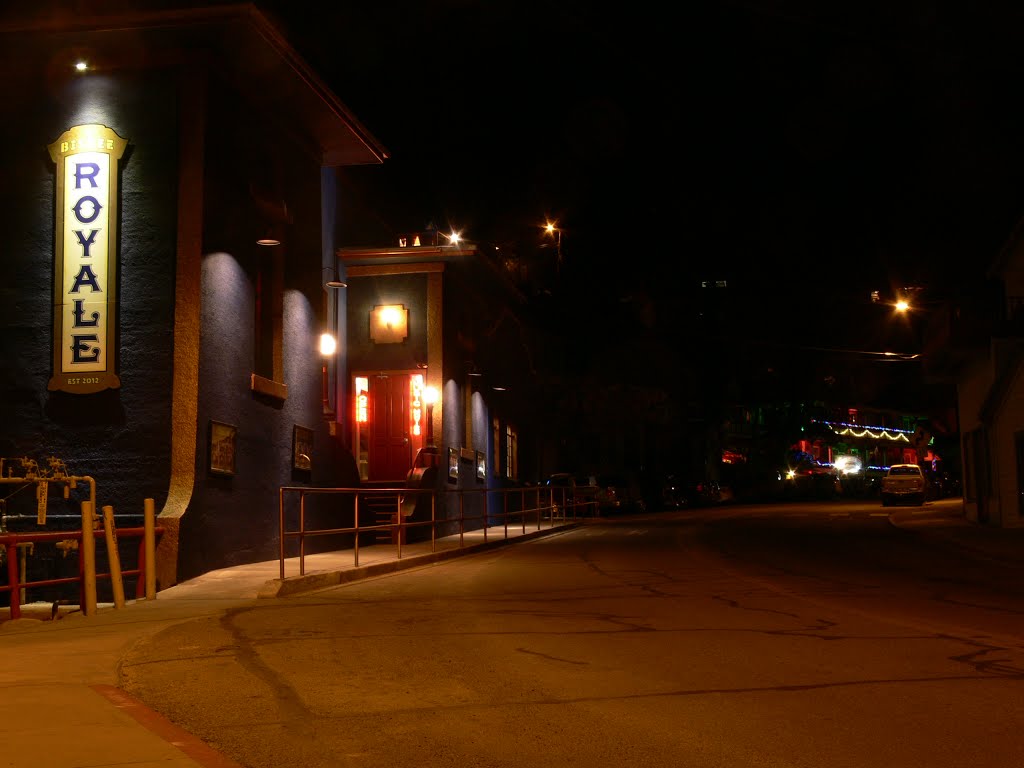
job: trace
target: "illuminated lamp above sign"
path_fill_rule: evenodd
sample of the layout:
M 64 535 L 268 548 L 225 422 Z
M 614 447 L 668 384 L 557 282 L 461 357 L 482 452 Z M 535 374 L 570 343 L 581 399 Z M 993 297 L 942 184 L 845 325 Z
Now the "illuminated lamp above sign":
M 47 148 L 56 166 L 56 216 L 54 272 L 54 352 L 53 373 L 47 389 L 80 394 L 93 393 L 120 386 L 115 364 L 116 255 L 118 238 L 118 165 L 128 142 L 104 125 L 79 125 L 69 129 Z
M 374 307 L 370 314 L 370 336 L 372 341 L 377 344 L 400 343 L 408 336 L 408 309 L 401 305 L 379 305 Z

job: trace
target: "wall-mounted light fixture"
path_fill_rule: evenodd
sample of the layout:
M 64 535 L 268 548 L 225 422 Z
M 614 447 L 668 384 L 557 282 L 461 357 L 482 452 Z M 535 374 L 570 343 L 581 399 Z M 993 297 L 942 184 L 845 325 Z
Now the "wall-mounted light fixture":
M 331 402 L 331 376 L 329 365 L 338 348 L 336 333 L 338 329 L 338 291 L 347 287 L 346 283 L 338 279 L 335 271 L 328 267 L 324 267 L 323 272 L 325 293 L 326 331 L 320 335 L 319 351 L 323 359 L 322 375 L 323 379 L 323 414 L 325 419 L 331 421 L 331 434 L 334 434 L 334 425 L 335 411 Z
M 323 358 L 322 367 L 322 407 L 324 420 L 334 420 L 335 413 L 331 404 L 330 389 L 329 362 L 336 352 L 337 348 L 337 341 L 334 335 L 328 332 L 323 332 L 319 339 L 319 352 Z
M 426 441 L 428 446 L 434 446 L 433 419 L 433 408 L 438 399 L 439 394 L 437 388 L 430 386 L 426 386 L 423 391 L 423 399 L 426 405 L 427 411 L 427 422 Z
M 334 355 L 337 349 L 337 342 L 335 336 L 327 331 L 321 334 L 319 342 L 319 351 L 322 356 L 327 357 Z
M 557 222 L 548 220 L 543 227 L 545 233 L 554 237 L 556 252 L 556 270 L 560 271 L 563 262 L 562 247 L 562 229 L 557 226 Z
M 408 335 L 408 309 L 401 305 L 377 305 L 371 311 L 369 320 L 371 341 L 378 344 L 401 343 Z
M 265 227 L 256 241 L 256 245 L 267 247 L 280 246 L 281 242 L 280 238 L 273 227 Z

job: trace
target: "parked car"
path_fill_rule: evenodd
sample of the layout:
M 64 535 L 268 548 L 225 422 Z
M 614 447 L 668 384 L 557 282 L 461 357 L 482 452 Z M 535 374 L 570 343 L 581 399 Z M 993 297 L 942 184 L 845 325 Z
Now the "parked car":
M 951 497 L 957 497 L 962 495 L 962 486 L 959 479 L 948 472 L 943 471 L 926 473 L 926 479 L 928 483 L 928 497 L 934 499 L 939 499 Z
M 608 474 L 597 476 L 596 481 L 598 488 L 597 496 L 601 513 L 622 512 L 644 512 L 647 504 L 644 500 L 638 483 L 625 474 Z
M 549 476 L 545 484 L 551 491 L 551 503 L 556 506 L 564 505 L 567 510 L 575 509 L 577 514 L 593 514 L 597 512 L 599 488 L 593 476 L 563 472 L 559 472 Z
M 924 504 L 926 496 L 926 480 L 920 466 L 916 464 L 893 464 L 889 469 L 882 481 L 881 490 L 881 501 L 883 506 L 888 506 L 893 503 L 903 501 L 913 503 L 919 506 Z
M 784 495 L 791 497 L 806 499 L 829 499 L 835 497 L 841 488 L 840 474 L 831 466 L 820 462 L 812 458 L 802 457 L 795 464 L 787 466 L 784 475 Z
M 725 491 L 718 481 L 700 477 L 689 477 L 674 474 L 666 477 L 662 487 L 662 509 L 677 509 L 687 507 L 693 507 L 717 504 L 724 500 Z
M 778 467 L 749 463 L 726 464 L 721 467 L 721 478 L 723 502 L 731 488 L 734 500 L 746 502 L 764 502 L 776 500 L 782 497 L 786 487 L 782 473 Z

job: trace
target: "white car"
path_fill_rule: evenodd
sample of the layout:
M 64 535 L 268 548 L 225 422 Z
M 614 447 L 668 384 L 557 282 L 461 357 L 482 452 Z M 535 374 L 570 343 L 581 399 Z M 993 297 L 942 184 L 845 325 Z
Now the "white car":
M 913 503 L 919 506 L 924 504 L 926 493 L 926 481 L 920 466 L 916 464 L 893 464 L 881 481 L 881 499 L 883 507 L 901 501 Z

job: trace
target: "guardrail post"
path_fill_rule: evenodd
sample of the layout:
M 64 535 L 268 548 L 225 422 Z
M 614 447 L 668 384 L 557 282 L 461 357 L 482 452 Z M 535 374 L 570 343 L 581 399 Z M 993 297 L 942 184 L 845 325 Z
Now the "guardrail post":
M 359 542 L 360 536 L 359 534 L 360 502 L 361 493 L 357 490 L 355 495 L 354 514 L 354 567 L 359 567 Z
M 20 584 L 25 584 L 27 580 L 27 563 L 28 555 L 34 551 L 34 542 L 23 542 L 17 544 L 18 553 L 20 564 Z M 23 586 L 19 589 L 20 595 L 20 601 L 23 605 L 27 600 L 25 587 Z
M 483 498 L 483 539 L 485 543 L 488 541 L 488 530 L 490 522 L 489 513 L 489 502 L 488 491 L 485 487 L 482 492 Z M 505 491 L 501 490 L 503 497 L 507 495 Z
M 12 537 L 5 545 L 8 570 L 8 581 L 10 589 L 10 615 L 11 619 L 16 619 L 20 618 L 20 611 L 18 571 L 18 564 L 16 538 Z
M 299 575 L 305 575 L 305 497 L 306 495 L 304 491 L 299 491 Z
M 120 609 L 125 607 L 125 600 L 116 530 L 114 518 L 113 506 L 105 505 L 102 510 L 104 527 L 114 604 L 115 608 Z
M 399 493 L 396 498 L 396 506 L 394 516 L 394 523 L 390 533 L 395 540 L 397 548 L 397 559 L 402 559 L 402 541 L 404 534 L 402 508 L 403 495 Z M 412 491 L 413 497 L 413 506 L 414 510 L 419 497 L 416 491 Z
M 465 498 L 463 489 L 459 489 L 459 547 L 462 548 L 464 540 L 464 498 Z
M 155 539 L 155 501 L 151 498 L 145 498 L 144 503 L 144 541 L 145 563 L 145 599 L 150 600 L 155 599 L 156 593 Z
M 83 501 L 81 509 L 82 519 L 81 543 L 82 583 L 82 594 L 81 607 L 84 615 L 89 616 L 94 615 L 97 609 L 95 546 L 95 514 L 93 501 Z

